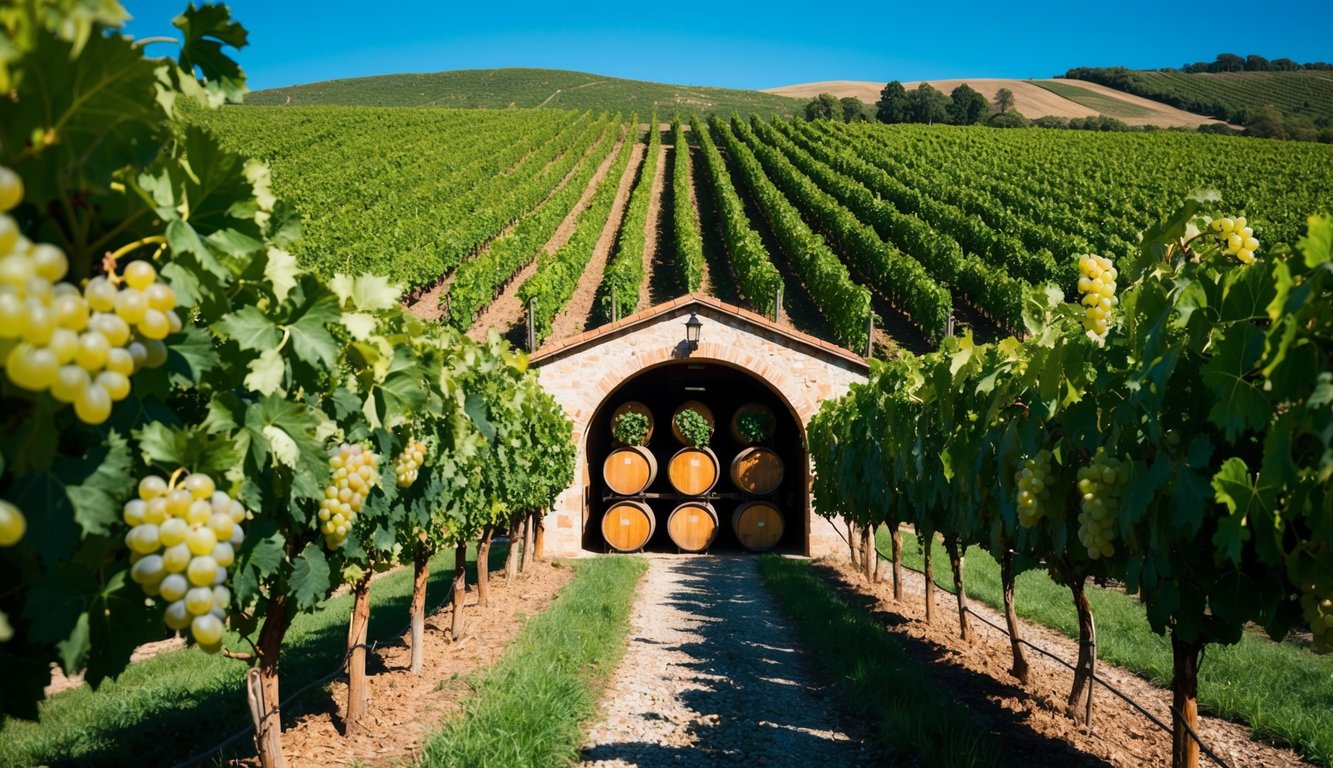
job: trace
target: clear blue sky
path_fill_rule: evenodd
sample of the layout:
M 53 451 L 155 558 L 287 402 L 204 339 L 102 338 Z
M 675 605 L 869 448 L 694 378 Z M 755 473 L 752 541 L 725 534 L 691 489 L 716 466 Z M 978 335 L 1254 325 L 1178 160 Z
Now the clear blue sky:
M 524 2 L 496 0 L 453 2 L 235 0 L 228 5 L 250 32 L 250 46 L 238 55 L 254 89 L 365 75 L 502 67 L 544 67 L 671 83 L 747 88 L 836 79 L 883 81 L 954 77 L 1048 77 L 1072 67 L 1118 65 L 1149 68 L 1213 59 L 1220 52 L 1333 62 L 1333 3 L 1328 0 L 1281 0 L 1269 3 L 1221 1 L 967 2 L 779 2 L 748 4 L 695 1 L 655 3 Z M 171 33 L 170 21 L 184 6 L 184 0 L 128 0 L 130 34 L 139 36 Z

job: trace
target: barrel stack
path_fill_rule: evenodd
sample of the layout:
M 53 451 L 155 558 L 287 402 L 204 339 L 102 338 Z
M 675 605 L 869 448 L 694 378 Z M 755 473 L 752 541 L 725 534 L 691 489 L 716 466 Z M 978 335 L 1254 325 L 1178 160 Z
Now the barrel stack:
M 783 482 L 785 470 L 782 460 L 775 450 L 762 444 L 771 441 L 774 431 L 775 419 L 771 410 L 761 403 L 751 402 L 743 405 L 736 410 L 730 422 L 731 433 L 738 442 L 748 446 L 737 453 L 730 464 L 730 479 L 743 495 L 743 501 L 731 514 L 732 529 L 741 545 L 747 549 L 760 552 L 771 550 L 781 539 L 784 529 L 783 517 L 774 497 Z

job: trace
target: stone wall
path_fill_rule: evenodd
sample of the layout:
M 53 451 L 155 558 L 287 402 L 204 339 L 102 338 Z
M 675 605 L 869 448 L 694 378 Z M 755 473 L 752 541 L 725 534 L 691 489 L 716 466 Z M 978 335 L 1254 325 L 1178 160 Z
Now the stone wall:
M 803 431 L 823 400 L 843 395 L 852 383 L 866 380 L 867 365 L 860 358 L 836 347 L 708 297 L 687 296 L 540 350 L 532 359 L 542 385 L 562 405 L 573 422 L 577 448 L 574 483 L 560 495 L 545 521 L 545 552 L 565 557 L 580 554 L 583 528 L 589 513 L 584 503 L 588 474 L 586 450 L 588 425 L 601 404 L 624 382 L 648 369 L 673 362 L 688 361 L 720 363 L 748 371 L 768 384 L 799 418 Z M 806 514 L 810 515 L 807 554 L 820 557 L 845 544 L 829 522 L 811 514 L 807 487 Z M 694 311 L 703 324 L 699 348 L 691 352 L 684 343 L 684 322 Z

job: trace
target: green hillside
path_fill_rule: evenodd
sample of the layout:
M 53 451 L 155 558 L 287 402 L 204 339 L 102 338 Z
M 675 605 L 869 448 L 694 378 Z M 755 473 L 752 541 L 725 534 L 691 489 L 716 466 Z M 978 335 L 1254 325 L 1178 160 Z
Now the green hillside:
M 464 108 L 524 108 L 539 107 L 631 113 L 669 115 L 676 113 L 793 114 L 804 106 L 804 101 L 753 91 L 663 84 L 568 71 L 540 69 L 492 69 L 488 70 L 464 70 L 424 74 L 403 74 L 328 81 L 255 92 L 247 96 L 247 103 L 261 105 L 428 106 Z
M 1095 82 L 1130 93 L 1164 102 L 1182 109 L 1219 118 L 1234 123 L 1245 123 L 1264 107 L 1274 106 L 1286 117 L 1308 120 L 1320 127 L 1333 124 L 1333 71 L 1316 70 L 1195 73 L 1131 70 L 1118 68 L 1081 68 L 1070 70 L 1066 77 Z

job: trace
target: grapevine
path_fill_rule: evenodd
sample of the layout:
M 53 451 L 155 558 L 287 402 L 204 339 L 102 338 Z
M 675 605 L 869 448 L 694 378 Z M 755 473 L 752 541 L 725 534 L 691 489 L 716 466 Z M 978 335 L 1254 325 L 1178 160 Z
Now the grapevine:
M 1258 239 L 1254 237 L 1253 229 L 1249 225 L 1244 216 L 1215 218 L 1211 223 L 1211 227 L 1218 236 L 1222 246 L 1244 264 L 1252 264 L 1256 259 L 1254 254 L 1260 246 Z
M 395 461 L 395 467 L 396 483 L 399 488 L 406 488 L 416 482 L 420 468 L 424 462 L 427 450 L 426 444 L 419 440 L 412 440 Z
M 358 444 L 343 443 L 330 456 L 329 465 L 333 471 L 333 482 L 326 486 L 318 515 L 320 529 L 330 550 L 335 550 L 343 546 L 356 516 L 361 510 L 367 496 L 378 480 L 378 455 Z
M 1123 462 L 1107 455 L 1103 448 L 1098 448 L 1090 465 L 1080 469 L 1077 475 L 1077 486 L 1080 493 L 1079 538 L 1087 550 L 1089 558 L 1094 560 L 1115 554 L 1114 539 L 1122 489 L 1128 482 L 1128 473 Z
M 1108 331 L 1108 323 L 1112 308 L 1118 304 L 1116 279 L 1118 274 L 1111 260 L 1095 254 L 1080 254 L 1079 259 L 1080 277 L 1077 286 L 1083 295 L 1082 304 L 1086 307 L 1084 319 L 1084 330 L 1103 338 Z
M 1023 459 L 1020 463 L 1021 469 L 1015 473 L 1015 482 L 1019 489 L 1017 496 L 1018 510 L 1020 524 L 1025 528 L 1033 527 L 1046 513 L 1051 496 L 1052 475 L 1051 470 L 1051 453 L 1047 450 L 1041 450 L 1033 457 Z
M 188 628 L 201 649 L 211 654 L 220 650 L 223 625 L 232 596 L 226 585 L 235 557 L 235 548 L 245 540 L 241 524 L 248 516 L 245 506 L 217 487 L 209 475 L 196 473 L 168 481 L 157 475 L 148 475 L 139 482 L 137 496 L 123 505 L 122 518 L 131 528 L 124 541 L 132 553 L 130 575 L 148 597 L 159 597 L 168 604 L 163 613 L 164 622 L 175 631 Z

